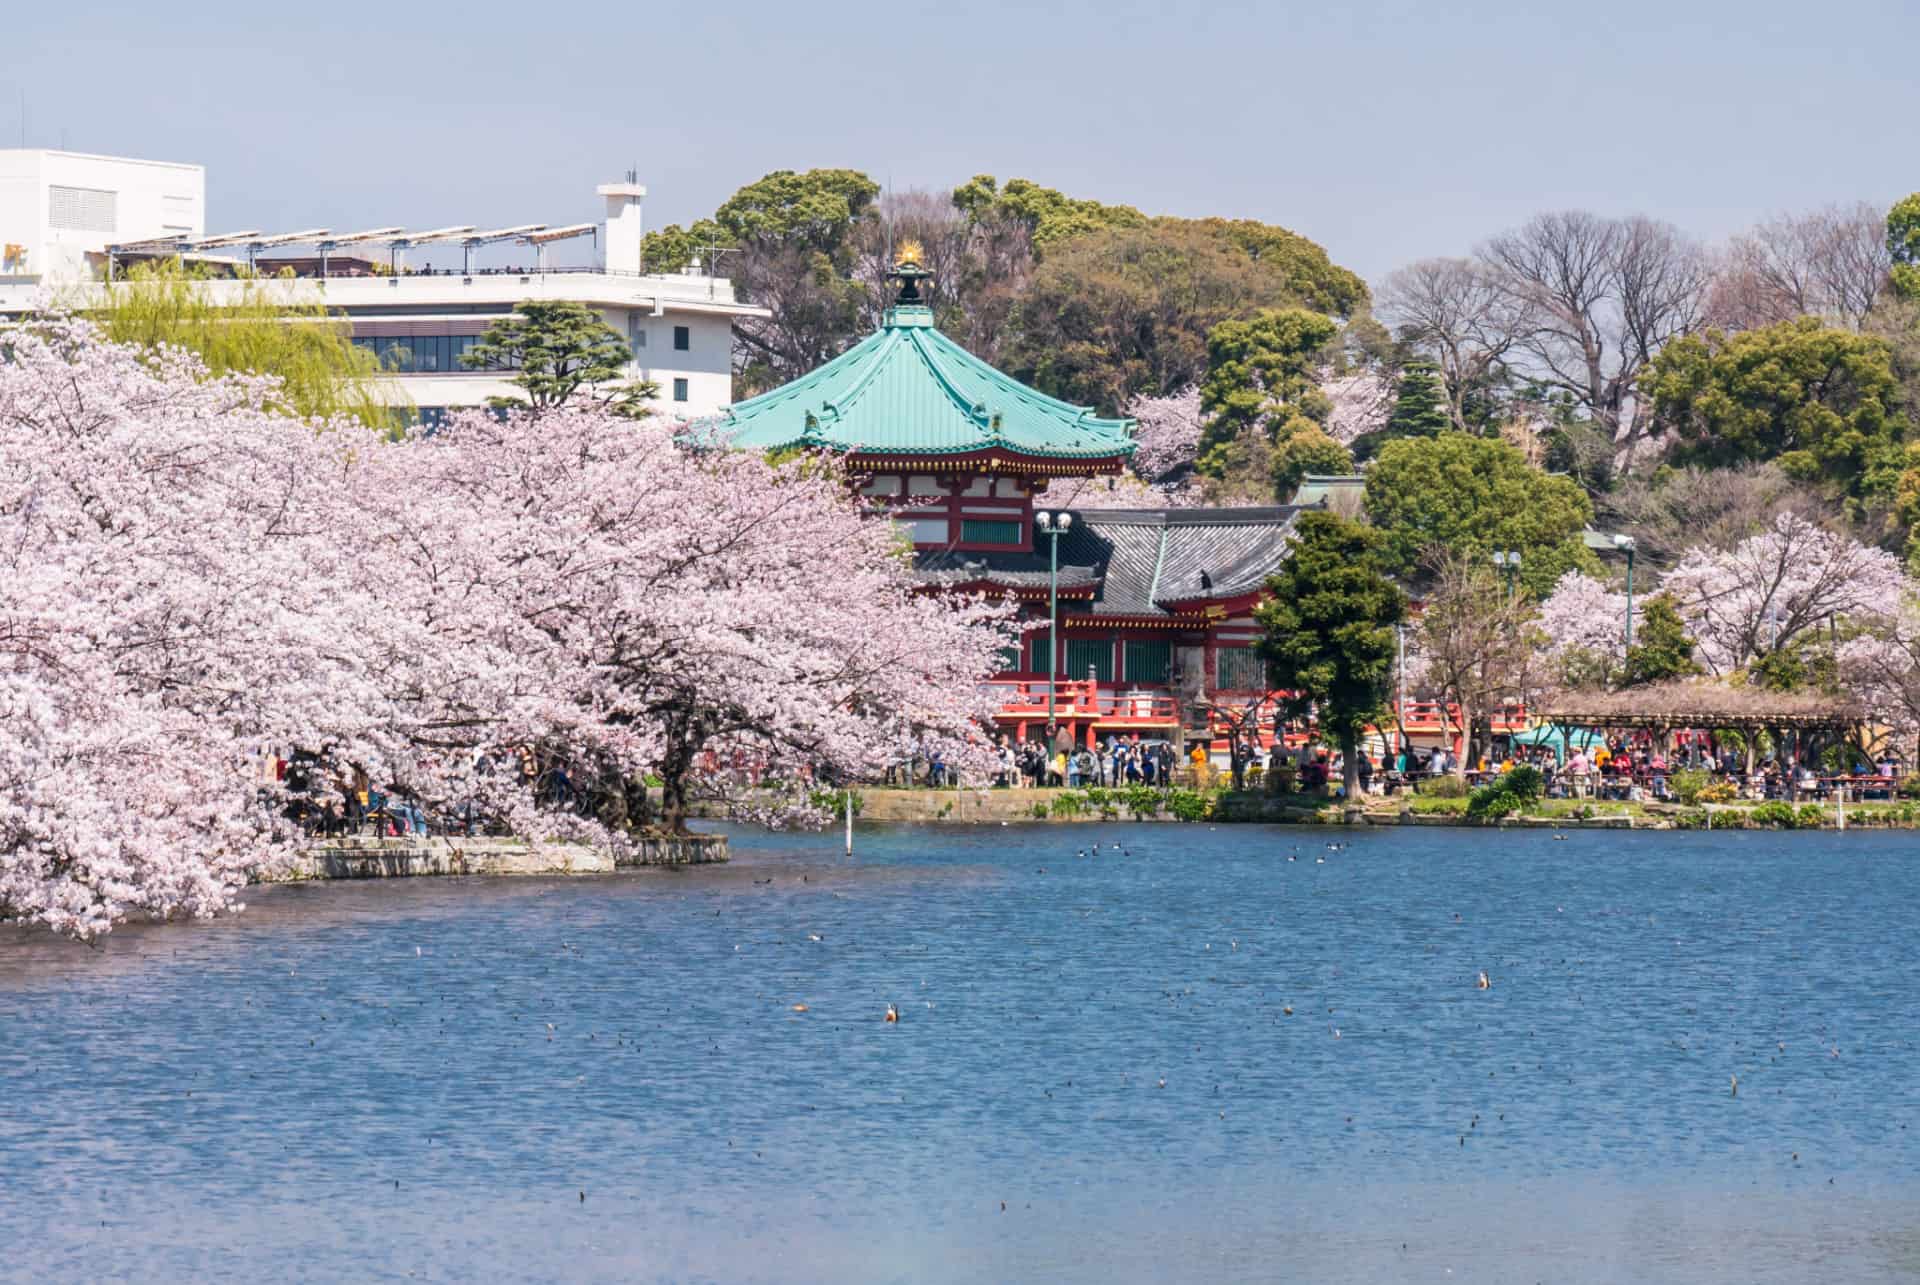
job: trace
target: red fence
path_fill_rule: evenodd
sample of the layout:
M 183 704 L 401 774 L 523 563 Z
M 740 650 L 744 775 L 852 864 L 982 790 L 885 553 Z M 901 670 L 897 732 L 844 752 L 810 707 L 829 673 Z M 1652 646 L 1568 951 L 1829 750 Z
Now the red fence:
M 1179 700 L 1170 689 L 1121 684 L 1102 685 L 1092 679 L 1056 682 L 1051 715 L 1058 724 L 1085 728 L 1090 736 L 1095 725 L 1108 730 L 1171 730 L 1183 722 Z M 1461 716 L 1457 705 L 1432 701 L 1408 701 L 1399 721 L 1389 715 L 1375 731 L 1390 741 L 1400 728 L 1428 743 L 1437 736 L 1460 750 Z M 999 679 L 984 685 L 998 706 L 997 722 L 1014 725 L 1023 736 L 1029 724 L 1044 724 L 1049 715 L 1047 682 L 1043 679 Z M 1492 712 L 1492 731 L 1503 734 L 1526 729 L 1529 720 L 1524 704 L 1509 701 Z M 1268 697 L 1250 722 L 1263 751 L 1271 746 L 1276 701 Z M 1214 739 L 1224 741 L 1233 731 L 1231 722 L 1215 714 L 1208 719 Z M 1297 744 L 1306 738 L 1290 734 L 1288 744 Z M 1230 697 L 1219 695 L 1220 704 L 1234 705 Z

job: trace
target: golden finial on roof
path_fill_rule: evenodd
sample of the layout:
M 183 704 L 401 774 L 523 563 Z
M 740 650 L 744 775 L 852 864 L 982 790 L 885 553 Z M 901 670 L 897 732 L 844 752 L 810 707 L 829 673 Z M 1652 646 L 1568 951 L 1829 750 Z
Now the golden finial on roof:
M 922 245 L 916 239 L 907 239 L 900 246 L 897 254 L 896 267 L 924 267 L 923 259 L 924 253 Z

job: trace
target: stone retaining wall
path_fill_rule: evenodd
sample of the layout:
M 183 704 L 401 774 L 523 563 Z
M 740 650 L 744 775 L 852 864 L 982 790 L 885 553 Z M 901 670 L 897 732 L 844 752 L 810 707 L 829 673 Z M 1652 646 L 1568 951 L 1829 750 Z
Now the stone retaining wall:
M 328 879 L 361 879 L 466 875 L 489 876 L 544 876 L 612 873 L 617 867 L 674 866 L 726 862 L 729 843 L 724 835 L 690 835 L 638 839 L 633 852 L 616 862 L 610 853 L 581 844 L 551 843 L 536 844 L 513 838 L 418 838 L 408 837 L 354 838 L 327 841 L 304 849 L 286 868 L 260 875 L 258 882 L 293 882 Z

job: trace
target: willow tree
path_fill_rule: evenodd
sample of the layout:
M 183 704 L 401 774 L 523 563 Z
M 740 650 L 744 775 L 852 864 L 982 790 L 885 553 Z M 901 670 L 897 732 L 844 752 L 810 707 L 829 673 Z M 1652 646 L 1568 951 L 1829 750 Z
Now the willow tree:
M 256 276 L 217 282 L 202 271 L 170 259 L 133 266 L 122 279 L 104 287 L 104 298 L 90 296 L 75 309 L 97 324 L 107 339 L 144 350 L 178 346 L 196 353 L 214 377 L 240 373 L 268 374 L 279 380 L 279 390 L 266 401 L 272 411 L 306 417 L 346 416 L 376 428 L 387 428 L 397 421 L 390 387 L 374 354 L 352 343 L 350 323 L 320 302 L 303 299 L 290 278 Z

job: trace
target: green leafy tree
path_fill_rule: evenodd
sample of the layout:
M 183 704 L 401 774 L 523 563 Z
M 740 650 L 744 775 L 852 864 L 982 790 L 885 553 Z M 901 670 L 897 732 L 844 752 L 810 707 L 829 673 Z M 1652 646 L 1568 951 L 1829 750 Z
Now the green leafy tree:
M 740 299 L 766 306 L 773 316 L 740 319 L 734 326 L 736 393 L 745 397 L 802 375 L 837 355 L 862 334 L 866 288 L 854 279 L 861 233 L 872 221 L 880 186 L 864 173 L 848 169 L 816 169 L 803 172 L 778 170 L 738 189 L 711 217 L 650 232 L 643 242 L 643 258 L 648 271 L 680 271 L 698 259 L 731 280 Z
M 1338 476 L 1351 473 L 1354 459 L 1348 449 L 1314 425 L 1298 432 L 1280 442 L 1272 451 L 1271 476 L 1275 496 L 1283 501 L 1294 495 L 1303 479 L 1309 474 Z
M 1155 219 L 1144 226 L 1108 228 L 1069 238 L 1050 247 L 1010 315 L 1004 362 L 1009 372 L 1056 396 L 1115 412 L 1133 395 L 1166 396 L 1201 380 L 1208 370 L 1208 335 L 1224 321 L 1248 318 L 1262 309 L 1294 308 L 1303 302 L 1294 265 L 1283 258 L 1255 257 L 1218 222 Z
M 1027 228 L 1036 253 L 1073 237 L 1110 228 L 1144 226 L 1149 219 L 1131 206 L 1107 205 L 1094 200 L 1073 198 L 1023 178 L 1009 179 L 1002 188 L 993 175 L 979 175 L 953 189 L 950 200 L 972 223 L 979 224 L 996 219 L 1011 219 Z
M 717 249 L 732 249 L 736 243 L 713 219 L 701 219 L 684 228 L 675 223 L 645 234 L 643 238 L 642 261 L 644 271 L 651 273 L 670 273 L 686 271 L 696 261 L 710 263 Z
M 1396 625 L 1405 617 L 1406 598 L 1378 565 L 1378 533 L 1330 513 L 1315 511 L 1300 515 L 1288 561 L 1268 582 L 1269 599 L 1256 608 L 1255 616 L 1263 632 L 1257 649 L 1268 662 L 1271 684 L 1290 693 L 1283 708 L 1290 718 L 1315 717 L 1322 734 L 1338 743 L 1344 756 L 1347 799 L 1359 797 L 1359 742 L 1367 727 L 1381 718 L 1396 659 Z
M 1333 264 L 1322 246 L 1286 228 L 1250 220 L 1205 218 L 1194 220 L 1161 219 L 1156 222 L 1187 225 L 1221 239 L 1241 250 L 1270 277 L 1287 297 L 1316 310 L 1343 317 L 1361 314 L 1371 302 L 1367 286 L 1357 274 Z
M 631 359 L 626 342 L 597 312 L 582 303 L 570 301 L 528 301 L 517 304 L 514 315 L 495 322 L 461 360 L 469 369 L 508 368 L 516 371 L 509 381 L 522 390 L 525 396 L 489 398 L 495 409 L 527 407 L 537 412 L 552 409 L 582 393 L 627 417 L 640 418 L 650 413 L 649 401 L 658 395 L 658 386 L 650 381 L 626 380 L 623 376 Z
M 776 171 L 736 191 L 714 214 L 713 223 L 737 244 L 755 243 L 793 248 L 801 247 L 836 255 L 844 249 L 855 224 L 864 216 L 881 190 L 878 184 L 862 172 L 846 169 L 815 169 L 804 172 Z
M 1892 258 L 1891 281 L 1896 293 L 1907 299 L 1920 300 L 1920 191 L 1901 200 L 1892 207 L 1887 218 L 1887 246 Z
M 1698 675 L 1703 671 L 1693 658 L 1695 640 L 1689 636 L 1672 597 L 1663 593 L 1648 600 L 1643 607 L 1633 643 L 1626 653 L 1624 685 L 1635 686 Z
M 1519 450 L 1502 441 L 1449 431 L 1430 438 L 1408 438 L 1386 443 L 1367 472 L 1363 497 L 1369 520 L 1382 532 L 1384 565 L 1394 574 L 1414 576 L 1424 555 L 1437 548 L 1484 557 L 1499 549 L 1522 553 L 1521 583 L 1535 596 L 1543 599 L 1566 570 L 1599 571 L 1597 560 L 1582 542 L 1581 532 L 1592 519 L 1592 505 L 1585 491 L 1572 479 L 1546 474 L 1531 465 Z
M 1815 318 L 1804 317 L 1730 335 L 1717 330 L 1674 340 L 1652 360 L 1642 380 L 1644 391 L 1653 399 L 1657 425 L 1680 438 L 1679 460 L 1718 466 L 1746 460 L 1775 460 L 1794 478 L 1832 482 L 1853 496 L 1890 492 L 1899 463 L 1894 457 L 1907 425 L 1895 404 L 1896 388 L 1890 345 L 1878 337 L 1825 325 Z
M 1261 429 L 1271 441 L 1280 442 L 1305 428 L 1323 426 L 1331 407 L 1318 387 L 1315 368 L 1320 356 L 1339 333 L 1338 324 L 1326 316 L 1299 308 L 1261 310 L 1249 319 L 1224 321 L 1208 332 L 1208 370 L 1200 385 L 1201 409 L 1206 418 L 1199 447 L 1201 472 L 1210 472 L 1206 457 L 1209 449 L 1250 429 Z
M 378 429 L 392 428 L 401 417 L 403 396 L 382 384 L 380 364 L 370 351 L 352 343 L 351 324 L 319 303 L 299 298 L 289 278 L 255 277 L 215 284 L 205 272 L 170 259 L 137 265 L 104 291 L 104 299 L 76 299 L 69 305 L 99 326 L 109 340 L 142 349 L 181 347 L 197 354 L 214 377 L 240 371 L 271 375 L 281 382 L 273 404 L 288 414 L 314 418 L 347 416 Z

